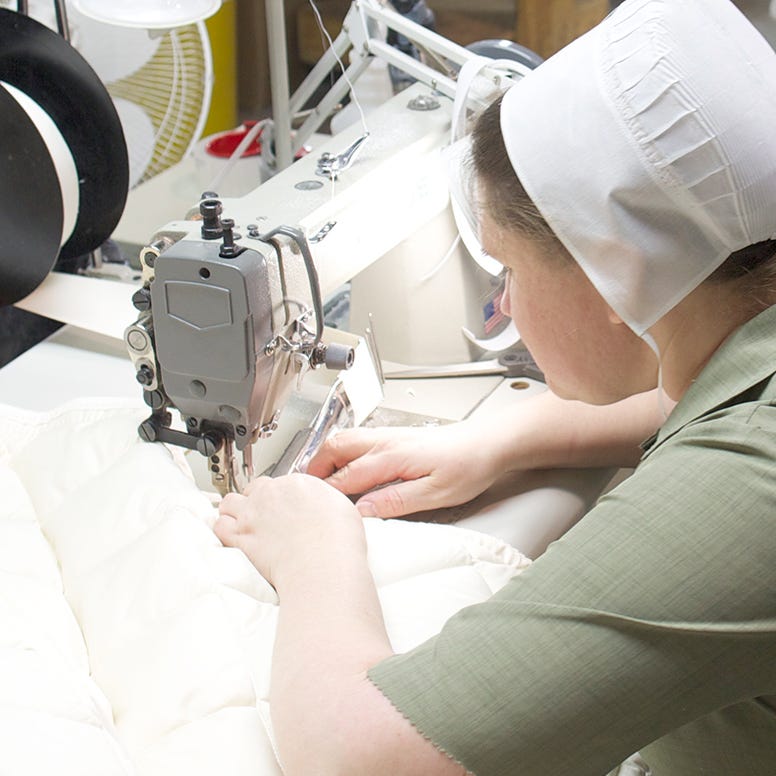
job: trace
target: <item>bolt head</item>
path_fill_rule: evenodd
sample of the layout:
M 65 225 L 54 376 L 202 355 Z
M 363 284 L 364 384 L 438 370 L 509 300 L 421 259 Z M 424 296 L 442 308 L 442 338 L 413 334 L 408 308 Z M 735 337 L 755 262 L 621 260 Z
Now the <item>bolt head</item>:
M 151 303 L 150 292 L 145 288 L 141 288 L 132 295 L 132 304 L 137 310 L 142 312 L 150 309 Z
M 154 374 L 152 370 L 146 365 L 141 365 L 136 374 L 136 380 L 142 385 L 151 385 L 154 378 Z
M 164 404 L 164 396 L 159 390 L 145 390 L 143 396 L 145 403 L 153 409 L 156 410 L 160 409 Z
M 218 440 L 211 435 L 204 435 L 197 440 L 196 447 L 197 451 L 204 456 L 209 458 L 217 452 L 218 448 Z
M 127 343 L 129 347 L 138 352 L 144 351 L 148 345 L 148 338 L 140 329 L 133 329 L 128 332 L 127 339 Z
M 145 420 L 138 428 L 138 435 L 143 441 L 150 442 L 154 442 L 157 438 L 157 434 L 155 426 L 150 420 Z

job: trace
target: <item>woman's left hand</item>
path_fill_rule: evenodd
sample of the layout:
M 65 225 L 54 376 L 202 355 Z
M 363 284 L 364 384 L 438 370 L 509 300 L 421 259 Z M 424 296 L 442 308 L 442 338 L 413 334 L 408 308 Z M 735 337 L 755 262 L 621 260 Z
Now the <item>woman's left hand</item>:
M 278 589 L 289 571 L 301 564 L 315 563 L 315 558 L 329 552 L 353 551 L 367 553 L 362 520 L 358 511 L 347 497 L 318 478 L 302 474 L 292 474 L 277 478 L 260 477 L 249 484 L 243 494 L 229 493 L 222 499 L 214 531 L 224 545 L 241 549 L 264 577 Z

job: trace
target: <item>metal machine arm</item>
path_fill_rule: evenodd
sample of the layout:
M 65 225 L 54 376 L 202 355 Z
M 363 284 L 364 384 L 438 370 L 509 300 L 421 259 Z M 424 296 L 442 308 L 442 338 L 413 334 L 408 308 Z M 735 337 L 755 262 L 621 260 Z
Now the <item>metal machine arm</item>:
M 274 126 L 272 130 L 276 153 L 277 170 L 287 166 L 298 152 L 333 111 L 375 57 L 403 71 L 440 94 L 453 99 L 456 93 L 456 76 L 462 66 L 475 56 L 471 51 L 433 32 L 392 10 L 384 0 L 354 0 L 345 17 L 342 29 L 329 48 L 285 105 L 281 105 L 282 97 L 273 101 Z M 351 62 L 298 130 L 292 134 L 292 118 L 302 112 L 303 107 L 344 57 L 351 49 Z M 276 50 L 281 36 L 285 41 L 285 31 L 270 29 L 270 62 L 275 81 L 286 71 L 285 50 Z M 398 32 L 417 48 L 431 64 L 413 58 L 385 42 L 385 32 L 389 29 Z M 514 71 L 526 74 L 531 68 L 514 62 Z M 282 16 L 267 14 L 270 22 L 278 25 Z

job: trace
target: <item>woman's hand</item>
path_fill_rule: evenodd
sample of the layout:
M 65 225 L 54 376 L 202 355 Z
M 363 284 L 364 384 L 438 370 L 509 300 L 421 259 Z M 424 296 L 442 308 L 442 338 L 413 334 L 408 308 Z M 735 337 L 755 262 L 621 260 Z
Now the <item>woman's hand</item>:
M 326 442 L 308 466 L 308 473 L 320 477 L 345 494 L 364 494 L 356 505 L 363 516 L 396 517 L 420 511 L 461 504 L 477 496 L 508 471 L 542 468 L 618 466 L 635 466 L 641 455 L 639 443 L 657 429 L 664 418 L 655 391 L 639 394 L 611 405 L 597 406 L 561 399 L 547 391 L 457 423 L 437 427 L 361 429 L 342 431 Z
M 284 578 L 301 564 L 315 563 L 316 557 L 347 552 L 367 553 L 361 516 L 347 497 L 317 478 L 301 474 L 293 474 L 273 479 L 263 476 L 250 483 L 243 494 L 229 493 L 223 499 L 219 508 L 220 515 L 214 526 L 215 533 L 224 545 L 241 549 L 264 577 L 279 590 Z
M 280 600 L 273 648 L 270 701 L 274 737 L 285 774 L 376 774 L 419 773 L 438 776 L 463 776 L 463 768 L 441 752 L 413 727 L 367 677 L 368 668 L 394 654 L 383 621 L 381 606 L 367 560 L 363 520 L 348 498 L 321 480 L 299 474 L 274 479 L 258 478 L 242 494 L 225 495 L 214 530 L 225 545 L 242 549 L 278 592 Z
M 340 432 L 325 443 L 308 465 L 308 473 L 322 478 L 339 490 L 349 495 L 364 494 L 355 504 L 362 515 L 390 518 L 425 510 L 461 504 L 477 496 L 494 482 L 501 473 L 498 461 L 475 425 L 466 421 L 438 427 L 357 429 Z

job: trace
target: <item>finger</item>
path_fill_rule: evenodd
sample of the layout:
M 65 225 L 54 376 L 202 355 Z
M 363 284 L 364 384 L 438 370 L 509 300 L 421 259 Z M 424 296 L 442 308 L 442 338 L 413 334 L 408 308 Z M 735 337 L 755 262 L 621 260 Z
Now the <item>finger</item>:
M 274 482 L 274 480 L 267 476 L 258 476 L 249 482 L 243 490 L 243 496 L 250 496 L 270 484 Z
M 233 547 L 237 546 L 239 533 L 237 526 L 237 522 L 235 518 L 231 516 L 225 516 L 221 515 L 216 521 L 213 528 L 214 532 L 223 545 L 229 547 Z
M 346 495 L 360 494 L 402 479 L 406 474 L 402 472 L 395 461 L 395 457 L 385 453 L 371 452 L 355 460 L 339 469 L 327 478 L 325 482 Z
M 222 499 L 219 505 L 219 515 L 229 515 L 235 518 L 242 512 L 245 503 L 247 499 L 244 495 L 236 493 L 227 493 Z
M 427 477 L 416 480 L 395 483 L 367 493 L 356 502 L 356 506 L 360 514 L 365 517 L 370 516 L 384 518 L 402 517 L 417 512 L 435 508 L 438 504 Z
M 376 435 L 372 432 L 362 429 L 340 432 L 326 441 L 309 462 L 307 469 L 308 474 L 324 479 L 329 476 L 355 459 L 365 455 L 374 445 Z

